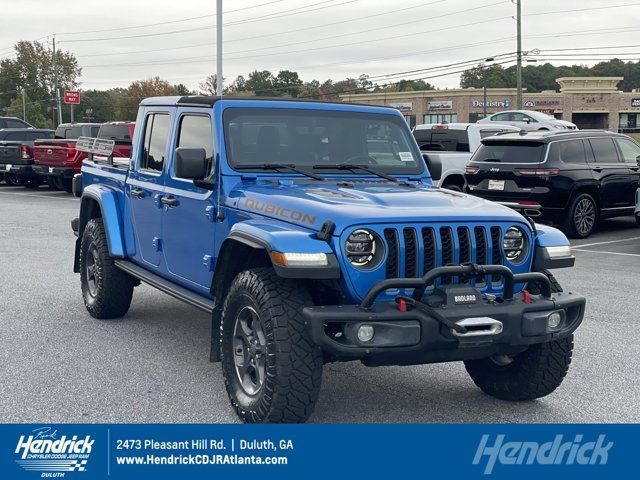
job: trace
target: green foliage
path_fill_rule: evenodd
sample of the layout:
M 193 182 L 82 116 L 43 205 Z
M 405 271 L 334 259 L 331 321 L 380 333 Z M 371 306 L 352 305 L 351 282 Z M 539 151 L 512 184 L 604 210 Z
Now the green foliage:
M 52 49 L 39 42 L 20 41 L 14 46 L 15 58 L 6 58 L 0 61 L 0 108 L 6 109 L 24 88 L 32 103 L 39 105 L 39 114 L 46 119 L 51 117 L 51 109 L 54 105 L 54 74 Z M 69 52 L 57 50 L 56 57 L 59 85 L 60 90 L 77 88 L 81 70 L 74 55 Z
M 640 87 L 640 62 L 627 62 L 617 59 L 599 63 L 591 67 L 584 65 L 571 65 L 555 66 L 549 63 L 537 65 L 524 65 L 522 70 L 523 88 L 530 92 L 539 92 L 543 90 L 555 90 L 559 87 L 555 80 L 562 77 L 581 76 L 621 76 L 625 79 L 619 84 L 619 88 L 624 91 L 631 91 L 631 89 Z M 514 88 L 516 84 L 516 66 L 511 66 L 505 69 L 500 65 L 488 65 L 485 70 L 480 66 L 466 70 L 461 76 L 461 88 L 482 88 L 484 83 L 484 75 L 486 75 L 487 88 Z
M 53 120 L 51 118 L 47 118 L 42 114 L 41 103 L 30 99 L 28 95 L 25 95 L 24 100 L 24 110 L 26 110 L 26 118 L 23 117 L 23 97 L 21 93 L 12 100 L 6 111 L 6 115 L 25 119 L 30 124 L 37 128 L 52 128 L 53 124 Z

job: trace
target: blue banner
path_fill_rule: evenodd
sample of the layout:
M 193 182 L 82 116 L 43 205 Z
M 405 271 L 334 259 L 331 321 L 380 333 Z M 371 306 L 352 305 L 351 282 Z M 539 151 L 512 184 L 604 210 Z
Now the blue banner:
M 0 424 L 0 470 L 3 479 L 59 478 L 84 480 L 103 479 L 207 479 L 256 474 L 262 479 L 305 478 L 327 477 L 339 479 L 348 477 L 393 479 L 399 475 L 423 478 L 524 478 L 549 479 L 621 477 L 636 471 L 637 436 L 640 432 L 639 425 L 564 424 L 560 425 L 206 425 L 88 424 L 28 425 Z

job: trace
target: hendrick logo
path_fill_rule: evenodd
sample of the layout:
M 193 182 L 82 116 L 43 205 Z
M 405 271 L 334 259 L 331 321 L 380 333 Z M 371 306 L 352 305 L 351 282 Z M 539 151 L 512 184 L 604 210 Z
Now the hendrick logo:
M 92 450 L 94 442 L 90 435 L 81 436 L 75 435 L 69 436 L 64 434 L 60 435 L 57 430 L 51 427 L 41 427 L 26 435 L 21 435 L 14 452 L 17 456 L 16 463 L 28 471 L 40 472 L 42 477 L 57 478 L 62 478 L 69 472 L 79 472 L 86 471 L 86 466 Z
M 490 446 L 490 435 L 484 434 L 481 439 L 473 461 L 473 465 L 479 465 L 485 456 L 487 462 L 483 473 L 487 475 L 492 473 L 496 463 L 503 465 L 571 465 L 575 464 L 582 465 L 603 465 L 607 463 L 609 450 L 613 447 L 613 442 L 606 442 L 606 434 L 599 435 L 596 441 L 583 441 L 583 435 L 576 435 L 573 440 L 564 441 L 563 435 L 556 435 L 553 440 L 545 443 L 535 442 L 505 441 L 505 434 L 497 435 Z

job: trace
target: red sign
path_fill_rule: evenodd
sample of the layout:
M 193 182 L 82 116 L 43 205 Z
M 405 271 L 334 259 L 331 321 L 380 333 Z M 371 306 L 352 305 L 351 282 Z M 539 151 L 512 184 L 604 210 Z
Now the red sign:
M 80 102 L 80 93 L 79 91 L 69 90 L 65 90 L 64 93 L 64 103 L 67 104 L 79 104 Z

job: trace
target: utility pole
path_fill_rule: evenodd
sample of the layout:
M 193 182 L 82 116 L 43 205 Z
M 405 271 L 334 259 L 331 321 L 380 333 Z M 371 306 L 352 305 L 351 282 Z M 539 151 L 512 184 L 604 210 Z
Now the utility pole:
M 516 18 L 517 26 L 517 50 L 516 85 L 517 90 L 516 107 L 518 109 L 522 109 L 522 43 L 521 20 L 521 0 L 516 0 L 517 12 Z
M 485 59 L 483 66 L 483 118 L 487 118 L 487 63 L 495 61 L 493 56 L 489 58 Z
M 222 0 L 217 0 L 216 27 L 216 61 L 217 65 L 216 82 L 216 92 L 218 96 L 222 97 L 223 91 L 222 57 L 223 53 L 222 42 Z
M 26 116 L 26 93 L 24 87 L 22 90 L 22 99 L 23 115 L 23 119 L 25 122 L 27 121 Z
M 58 122 L 58 124 L 62 123 L 62 112 L 61 105 L 60 92 L 58 86 L 58 74 L 56 52 L 56 45 L 55 34 L 53 37 L 53 60 L 52 60 L 54 79 L 54 87 L 55 91 Z

